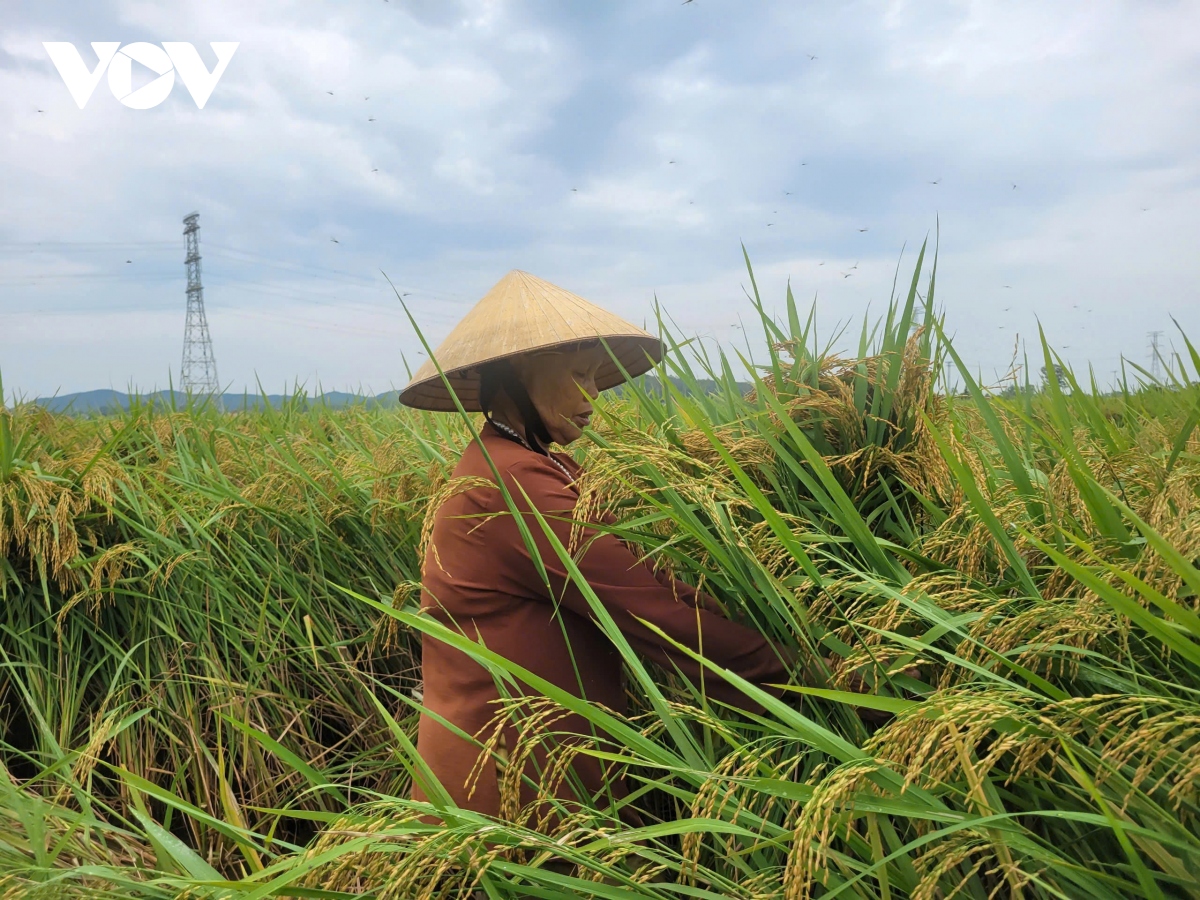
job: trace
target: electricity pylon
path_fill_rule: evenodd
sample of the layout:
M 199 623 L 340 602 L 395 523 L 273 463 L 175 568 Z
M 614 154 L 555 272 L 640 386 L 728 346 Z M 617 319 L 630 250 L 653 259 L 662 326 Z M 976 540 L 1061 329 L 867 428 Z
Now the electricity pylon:
M 1163 333 L 1161 330 L 1147 332 L 1148 346 L 1148 351 L 1150 355 L 1150 371 L 1152 376 L 1156 381 L 1162 378 L 1161 355 L 1159 348 L 1159 340 Z
M 206 393 L 216 395 L 219 391 L 219 381 L 204 309 L 200 262 L 198 212 L 194 212 L 182 219 L 185 225 L 187 280 L 187 311 L 181 370 L 181 386 L 184 391 L 196 394 Z

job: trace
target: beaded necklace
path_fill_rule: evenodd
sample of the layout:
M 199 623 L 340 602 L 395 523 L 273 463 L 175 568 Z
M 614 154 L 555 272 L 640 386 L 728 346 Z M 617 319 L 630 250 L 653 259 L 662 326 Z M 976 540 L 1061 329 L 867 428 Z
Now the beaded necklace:
M 523 437 L 514 430 L 506 425 L 493 419 L 489 418 L 488 421 L 499 431 L 520 443 L 528 449 L 532 451 L 533 449 L 524 437 Z M 547 452 L 546 456 L 568 478 L 568 482 L 574 480 L 567 469 L 555 458 Z

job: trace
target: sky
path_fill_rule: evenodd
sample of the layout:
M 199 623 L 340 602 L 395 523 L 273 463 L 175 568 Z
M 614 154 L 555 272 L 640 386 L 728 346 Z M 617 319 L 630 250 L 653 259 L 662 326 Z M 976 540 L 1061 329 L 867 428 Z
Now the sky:
M 205 305 L 220 381 L 225 389 L 396 391 L 424 358 L 405 306 L 432 347 L 509 269 L 525 269 L 653 330 L 656 301 L 681 337 L 762 359 L 743 245 L 767 310 L 782 315 L 789 283 L 803 309 L 815 303 L 819 335 L 852 350 L 863 320 L 883 314 L 897 274 L 906 283 L 922 241 L 938 244 L 937 304 L 967 365 L 994 384 L 1026 350 L 1039 355 L 1038 328 L 1071 365 L 1107 384 L 1123 358 L 1148 366 L 1148 332 L 1160 331 L 1164 353 L 1200 338 L 1200 3 L 1146 0 L 1136 2 L 680 0 L 581 3 L 575 0 L 168 0 L 0 0 L 0 377 L 9 399 L 102 388 L 154 390 L 178 381 L 186 310 L 183 216 L 198 210 Z M 191 41 L 210 70 L 217 62 L 209 41 L 240 43 L 202 110 L 179 81 L 162 104 L 142 110 L 122 106 L 104 78 L 80 110 L 42 43 L 72 41 L 90 70 L 97 63 L 90 41 Z M 134 89 L 156 77 L 134 62 Z

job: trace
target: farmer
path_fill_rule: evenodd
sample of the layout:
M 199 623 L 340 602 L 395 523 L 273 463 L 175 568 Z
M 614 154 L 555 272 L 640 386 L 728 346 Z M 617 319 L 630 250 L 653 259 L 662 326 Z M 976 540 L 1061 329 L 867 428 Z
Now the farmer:
M 539 510 L 563 546 L 568 548 L 580 466 L 569 456 L 549 448 L 573 443 L 589 423 L 597 394 L 625 380 L 598 339 L 603 336 L 630 377 L 643 373 L 662 357 L 659 339 L 571 293 L 521 271 L 511 271 L 463 318 L 434 354 L 465 410 L 485 413 L 480 438 L 529 527 L 550 584 L 548 590 L 499 489 L 478 484 L 452 496 L 437 509 L 423 568 L 421 609 L 432 618 L 564 690 L 621 714 L 626 708 L 621 656 L 533 515 L 524 496 Z M 648 626 L 756 684 L 784 683 L 790 675 L 777 650 L 756 631 L 722 618 L 709 597 L 654 570 L 614 535 L 589 529 L 575 558 L 585 580 L 635 652 L 669 670 L 677 670 L 713 698 L 752 711 L 760 708 L 733 685 L 701 667 Z M 504 767 L 530 729 L 509 720 L 485 752 L 439 720 L 484 743 L 497 735 L 492 725 L 500 695 L 491 673 L 461 650 L 425 634 L 422 640 L 423 707 L 416 746 L 421 757 L 457 806 L 500 816 Z M 626 793 L 623 783 L 609 780 L 597 759 L 581 752 L 553 795 L 571 807 L 590 798 L 601 805 Z M 432 362 L 425 362 L 399 397 L 402 404 L 419 409 L 453 411 L 456 405 Z M 478 443 L 471 442 L 452 473 L 497 482 Z M 554 723 L 552 730 L 589 746 L 596 746 L 590 725 L 572 713 Z M 510 814 L 538 798 L 535 789 L 509 772 L 506 808 Z M 526 759 L 524 773 L 536 783 L 552 751 L 540 746 Z M 412 797 L 424 801 L 429 794 L 416 782 Z M 539 692 L 522 684 L 521 695 L 535 698 Z

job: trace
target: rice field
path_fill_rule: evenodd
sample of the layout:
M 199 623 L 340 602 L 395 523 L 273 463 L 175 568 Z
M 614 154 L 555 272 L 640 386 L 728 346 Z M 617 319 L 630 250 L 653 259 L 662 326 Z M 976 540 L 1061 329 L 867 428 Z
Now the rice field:
M 420 690 L 419 635 L 457 643 L 507 684 L 523 670 L 416 614 L 424 534 L 435 506 L 457 488 L 449 473 L 479 418 L 291 402 L 281 408 L 222 414 L 196 401 L 176 411 L 140 406 L 119 417 L 69 418 L 23 404 L 0 413 L 0 898 L 437 898 L 441 897 L 768 898 L 1200 898 L 1200 356 L 1189 344 L 1162 385 L 1130 365 L 1121 391 L 1104 391 L 1084 372 L 1013 390 L 978 383 L 945 334 L 935 301 L 935 274 L 923 252 L 882 318 L 864 322 L 852 356 L 836 356 L 792 297 L 746 302 L 762 329 L 752 391 L 742 393 L 732 360 L 707 356 L 662 327 L 670 348 L 653 386 L 639 381 L 599 402 L 592 433 L 572 448 L 586 464 L 582 507 L 616 514 L 616 533 L 797 654 L 798 676 L 783 700 L 743 683 L 767 711 L 759 717 L 720 707 L 676 674 L 651 668 L 623 642 L 632 712 L 625 718 L 552 690 L 535 710 L 507 705 L 496 716 L 526 715 L 512 760 L 553 735 L 558 712 L 582 712 L 599 736 L 582 749 L 624 769 L 641 827 L 588 803 L 563 806 L 550 826 L 519 805 L 513 778 L 503 819 L 408 800 Z M 1060 362 L 1044 337 L 1025 372 Z M 558 765 L 539 776 L 548 795 L 564 773 Z

